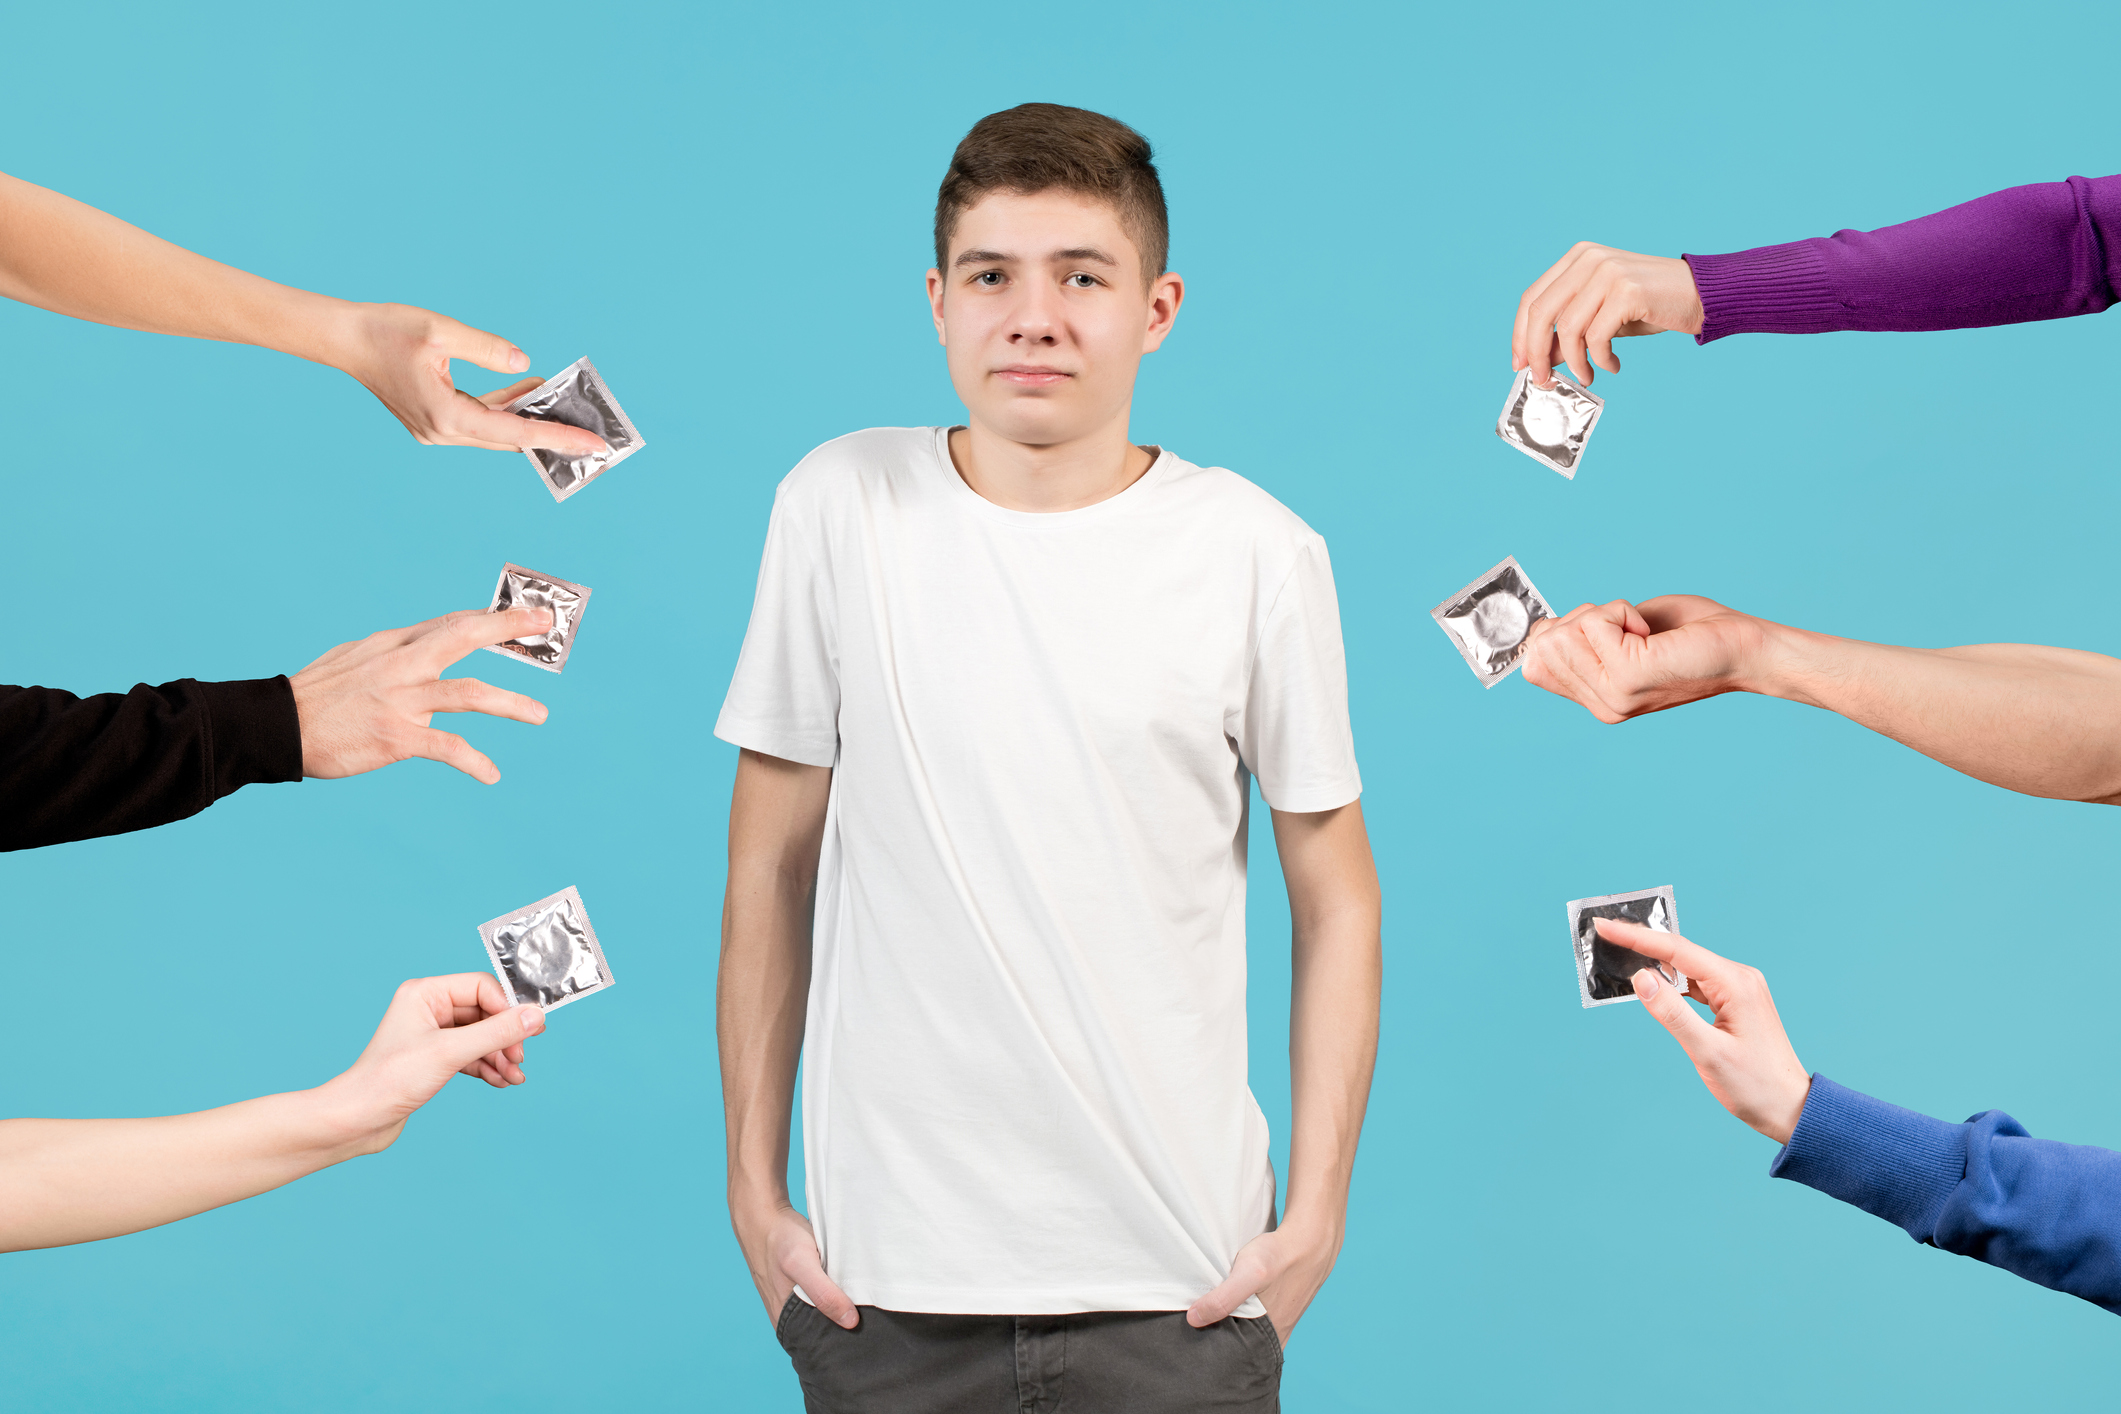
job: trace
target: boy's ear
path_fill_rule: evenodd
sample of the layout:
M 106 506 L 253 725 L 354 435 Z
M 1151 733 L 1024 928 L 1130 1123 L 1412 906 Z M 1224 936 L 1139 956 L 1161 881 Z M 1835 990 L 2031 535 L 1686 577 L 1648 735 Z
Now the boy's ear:
M 1143 353 L 1154 352 L 1171 332 L 1184 298 L 1184 281 L 1177 273 L 1167 271 L 1152 282 L 1149 293 L 1149 316 L 1143 347 Z
M 947 348 L 943 305 L 944 287 L 940 269 L 930 268 L 926 273 L 926 287 L 939 343 Z

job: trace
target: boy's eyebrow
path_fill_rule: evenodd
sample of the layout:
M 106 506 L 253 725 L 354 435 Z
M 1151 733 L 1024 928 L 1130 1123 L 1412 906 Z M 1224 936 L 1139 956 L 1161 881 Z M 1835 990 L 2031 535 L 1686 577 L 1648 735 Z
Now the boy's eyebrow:
M 1114 257 L 1097 247 L 1075 247 L 1055 251 L 1049 259 L 1064 262 L 1088 261 L 1116 267 L 1118 263 Z M 954 267 L 1011 262 L 1015 257 L 1002 252 L 985 249 L 969 249 L 960 253 L 952 262 Z

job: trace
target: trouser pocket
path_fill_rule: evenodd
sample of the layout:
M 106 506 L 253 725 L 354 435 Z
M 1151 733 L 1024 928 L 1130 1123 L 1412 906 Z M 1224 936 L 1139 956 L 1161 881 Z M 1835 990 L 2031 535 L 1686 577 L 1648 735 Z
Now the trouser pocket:
M 790 1331 L 791 1323 L 805 1305 L 798 1296 L 791 1292 L 784 1305 L 776 1322 L 775 1335 L 784 1350 L 794 1354 L 790 1342 Z

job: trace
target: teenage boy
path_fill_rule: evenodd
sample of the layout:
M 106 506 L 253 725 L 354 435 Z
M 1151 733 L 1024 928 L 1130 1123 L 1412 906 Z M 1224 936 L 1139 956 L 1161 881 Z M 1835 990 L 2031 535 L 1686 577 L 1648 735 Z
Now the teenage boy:
M 939 192 L 928 294 L 966 426 L 861 431 L 812 452 L 777 491 L 750 628 L 715 734 L 743 749 L 734 791 L 718 1009 L 734 1230 L 813 1411 L 1276 1410 L 1282 1343 L 1334 1265 L 1375 1049 L 1380 976 L 1379 893 L 1360 808 L 1334 585 L 1323 540 L 1255 485 L 1129 439 L 1137 364 L 1169 335 L 1185 291 L 1165 266 L 1168 218 L 1148 143 L 1123 123 L 1078 109 L 1033 103 L 982 119 L 959 145 Z M 1256 777 L 1272 817 L 1293 915 L 1292 1135 L 1288 1199 L 1278 1223 L 1266 1123 L 1247 1086 L 1244 906 L 1249 785 Z M 808 1220 L 787 1197 L 788 1125 L 800 1053 Z

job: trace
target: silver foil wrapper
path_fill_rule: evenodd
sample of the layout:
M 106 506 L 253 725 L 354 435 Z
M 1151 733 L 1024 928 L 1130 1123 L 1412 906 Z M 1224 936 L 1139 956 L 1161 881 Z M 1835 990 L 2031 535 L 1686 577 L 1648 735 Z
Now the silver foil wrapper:
M 1447 634 L 1484 687 L 1491 687 L 1521 666 L 1525 641 L 1534 622 L 1556 616 L 1512 556 L 1495 566 L 1434 608 L 1431 616 Z
M 1674 967 L 1601 938 L 1594 927 L 1594 919 L 1603 918 L 1631 921 L 1661 932 L 1677 933 L 1675 890 L 1669 885 L 1646 890 L 1570 901 L 1567 908 L 1581 1002 L 1587 1008 L 1638 1000 L 1630 979 L 1643 968 L 1655 968 L 1668 983 L 1684 992 L 1689 980 Z
M 554 617 L 554 627 L 546 633 L 486 646 L 488 650 L 523 659 L 537 667 L 559 673 L 572 651 L 582 614 L 593 591 L 589 587 L 545 575 L 511 563 L 504 565 L 489 610 L 500 611 L 518 608 L 547 608 Z
M 547 1012 L 615 984 L 578 891 L 572 885 L 558 893 L 483 924 L 479 930 L 495 971 L 516 1004 L 537 1004 Z
M 1532 386 L 1528 369 L 1519 371 L 1496 427 L 1497 436 L 1571 480 L 1602 412 L 1603 400 L 1556 371 L 1551 389 Z
M 524 450 L 556 501 L 563 501 L 646 444 L 590 360 L 585 357 L 506 406 L 503 411 L 532 419 L 561 423 L 591 431 L 602 437 L 612 450 L 581 457 L 571 457 L 545 449 Z

